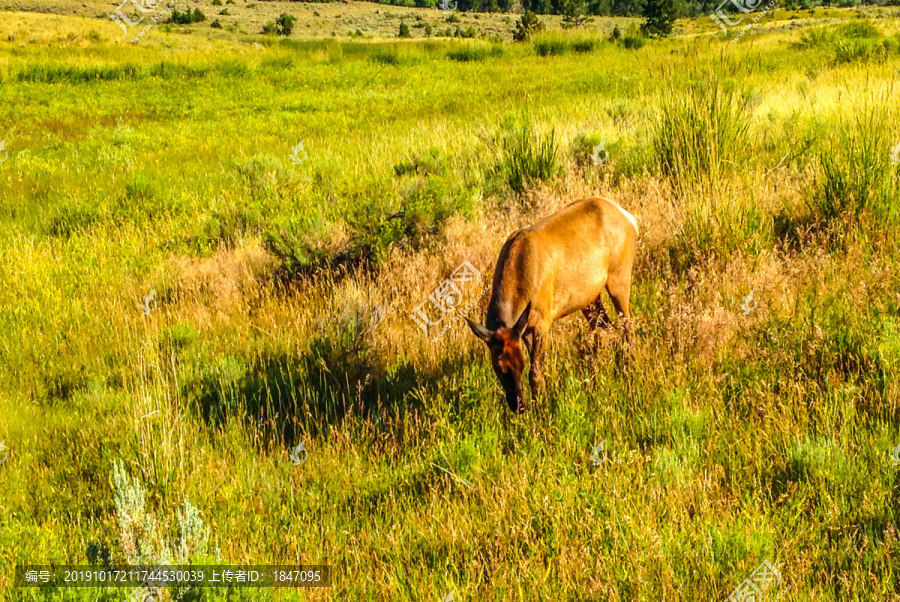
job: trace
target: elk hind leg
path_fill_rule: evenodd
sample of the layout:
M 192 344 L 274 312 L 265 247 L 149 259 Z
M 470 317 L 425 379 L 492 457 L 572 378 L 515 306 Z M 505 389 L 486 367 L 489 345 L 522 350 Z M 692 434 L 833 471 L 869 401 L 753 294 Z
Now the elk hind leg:
M 608 329 L 611 325 L 609 317 L 602 302 L 601 294 L 589 305 L 582 310 L 583 315 L 588 322 L 591 330 L 595 330 L 599 326 L 604 329 Z
M 626 278 L 619 277 L 610 279 L 607 283 L 607 289 L 619 319 L 619 323 L 623 329 L 626 343 L 630 345 L 632 333 L 632 318 L 630 310 L 630 293 L 631 281 L 630 276 Z

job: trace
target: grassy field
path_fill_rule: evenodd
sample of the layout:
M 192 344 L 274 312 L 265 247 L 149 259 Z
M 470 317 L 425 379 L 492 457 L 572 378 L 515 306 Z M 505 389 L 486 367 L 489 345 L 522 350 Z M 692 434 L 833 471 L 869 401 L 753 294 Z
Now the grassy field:
M 379 600 L 538 601 L 723 600 L 766 559 L 783 575 L 763 600 L 900 600 L 899 481 L 891 450 L 900 443 L 900 212 L 900 63 L 900 8 L 774 11 L 732 44 L 709 19 L 679 22 L 675 37 L 629 48 L 606 37 L 615 25 L 626 31 L 636 20 L 599 18 L 589 29 L 564 34 L 548 16 L 549 32 L 527 43 L 510 43 L 511 15 L 461 16 L 480 38 L 392 40 L 402 17 L 443 25 L 440 11 L 363 4 L 246 3 L 209 7 L 206 24 L 153 28 L 135 45 L 105 15 L 118 5 L 34 1 L 27 8 L 8 1 L 0 19 L 0 134 L 9 156 L 0 165 L 0 435 L 9 453 L 0 466 L 0 600 L 116 600 L 126 589 L 12 589 L 13 566 L 29 563 L 331 564 L 333 587 L 307 590 L 192 590 L 182 600 Z M 631 358 L 621 352 L 616 330 L 591 337 L 581 317 L 562 320 L 553 329 L 547 367 L 548 396 L 523 416 L 510 415 L 483 347 L 458 318 L 443 335 L 422 333 L 409 316 L 464 259 L 490 279 L 496 254 L 508 234 L 584 196 L 608 195 L 636 216 L 641 232 L 632 298 L 637 329 Z M 256 34 L 282 11 L 300 18 L 289 40 Z M 482 320 L 488 296 L 474 286 L 464 290 L 470 318 Z M 224 7 L 236 14 L 222 31 L 208 23 Z M 288 451 L 302 441 L 309 457 L 295 467 Z M 148 315 L 139 303 L 153 289 L 157 306 Z M 590 156 L 602 142 L 609 159 L 596 166 Z M 591 450 L 603 440 L 607 457 L 595 466 Z

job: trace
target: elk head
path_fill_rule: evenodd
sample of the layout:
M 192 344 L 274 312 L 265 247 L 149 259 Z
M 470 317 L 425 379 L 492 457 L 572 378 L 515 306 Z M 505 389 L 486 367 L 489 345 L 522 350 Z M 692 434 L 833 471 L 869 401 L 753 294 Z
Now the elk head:
M 531 309 L 530 301 L 512 328 L 501 326 L 492 331 L 467 319 L 467 323 L 474 334 L 487 344 L 490 352 L 492 366 L 505 392 L 508 405 L 513 412 L 520 413 L 525 411 L 524 397 L 522 379 L 525 363 L 525 359 L 521 344 L 522 337 L 527 327 Z

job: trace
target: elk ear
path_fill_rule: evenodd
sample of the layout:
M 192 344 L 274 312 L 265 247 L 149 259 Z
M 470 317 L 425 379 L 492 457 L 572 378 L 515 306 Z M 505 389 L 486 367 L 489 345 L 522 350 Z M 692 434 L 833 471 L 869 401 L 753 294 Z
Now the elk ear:
M 518 337 L 521 337 L 527 327 L 531 311 L 531 302 L 529 302 L 518 319 L 512 330 L 515 332 Z
M 479 325 L 466 318 L 466 322 L 467 322 L 474 335 L 486 343 L 490 341 L 494 333 L 486 328 Z

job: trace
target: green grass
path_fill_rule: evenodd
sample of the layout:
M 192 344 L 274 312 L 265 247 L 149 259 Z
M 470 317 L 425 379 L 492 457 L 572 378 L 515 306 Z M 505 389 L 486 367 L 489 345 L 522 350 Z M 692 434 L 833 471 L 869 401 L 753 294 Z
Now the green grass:
M 336 569 L 330 590 L 192 590 L 186 600 L 434 600 L 455 590 L 457 600 L 722 600 L 765 559 L 784 576 L 785 600 L 891 600 L 898 590 L 898 473 L 889 456 L 899 442 L 900 252 L 895 206 L 900 172 L 888 155 L 900 139 L 894 85 L 900 58 L 893 50 L 871 61 L 830 61 L 831 35 L 786 29 L 791 14 L 777 11 L 777 20 L 755 25 L 753 43 L 724 44 L 713 23 L 678 22 L 688 36 L 610 44 L 606 32 L 552 33 L 525 44 L 443 40 L 271 39 L 237 31 L 154 27 L 137 45 L 122 44 L 115 24 L 34 12 L 6 12 L 0 23 L 0 134 L 10 155 L 0 168 L 0 434 L 10 453 L 0 470 L 0 598 L 18 600 L 121 600 L 126 589 L 11 590 L 13 566 L 31 562 L 83 564 L 180 557 L 195 563 L 329 563 Z M 459 319 L 433 344 L 408 316 L 467 258 L 488 283 L 505 237 L 583 196 L 608 195 L 637 216 L 641 233 L 632 296 L 636 332 L 630 360 L 612 331 L 591 338 L 578 314 L 554 325 L 547 365 L 547 396 L 522 417 L 509 415 L 484 348 Z M 895 19 L 857 23 L 856 10 L 826 10 L 837 37 L 880 44 L 897 38 Z M 366 18 L 394 36 L 397 19 L 354 5 L 292 6 L 302 32 L 315 11 L 368 11 Z M 479 286 L 462 290 L 472 320 L 485 315 Z M 302 440 L 310 456 L 293 467 L 287 452 Z M 144 316 L 138 301 L 153 288 L 159 307 Z M 608 459 L 594 467 L 590 450 L 605 439 Z M 609 159 L 595 166 L 589 154 L 604 140 Z M 740 303 L 753 290 L 759 307 L 745 316 Z M 306 159 L 296 165 L 289 154 L 303 140 Z

